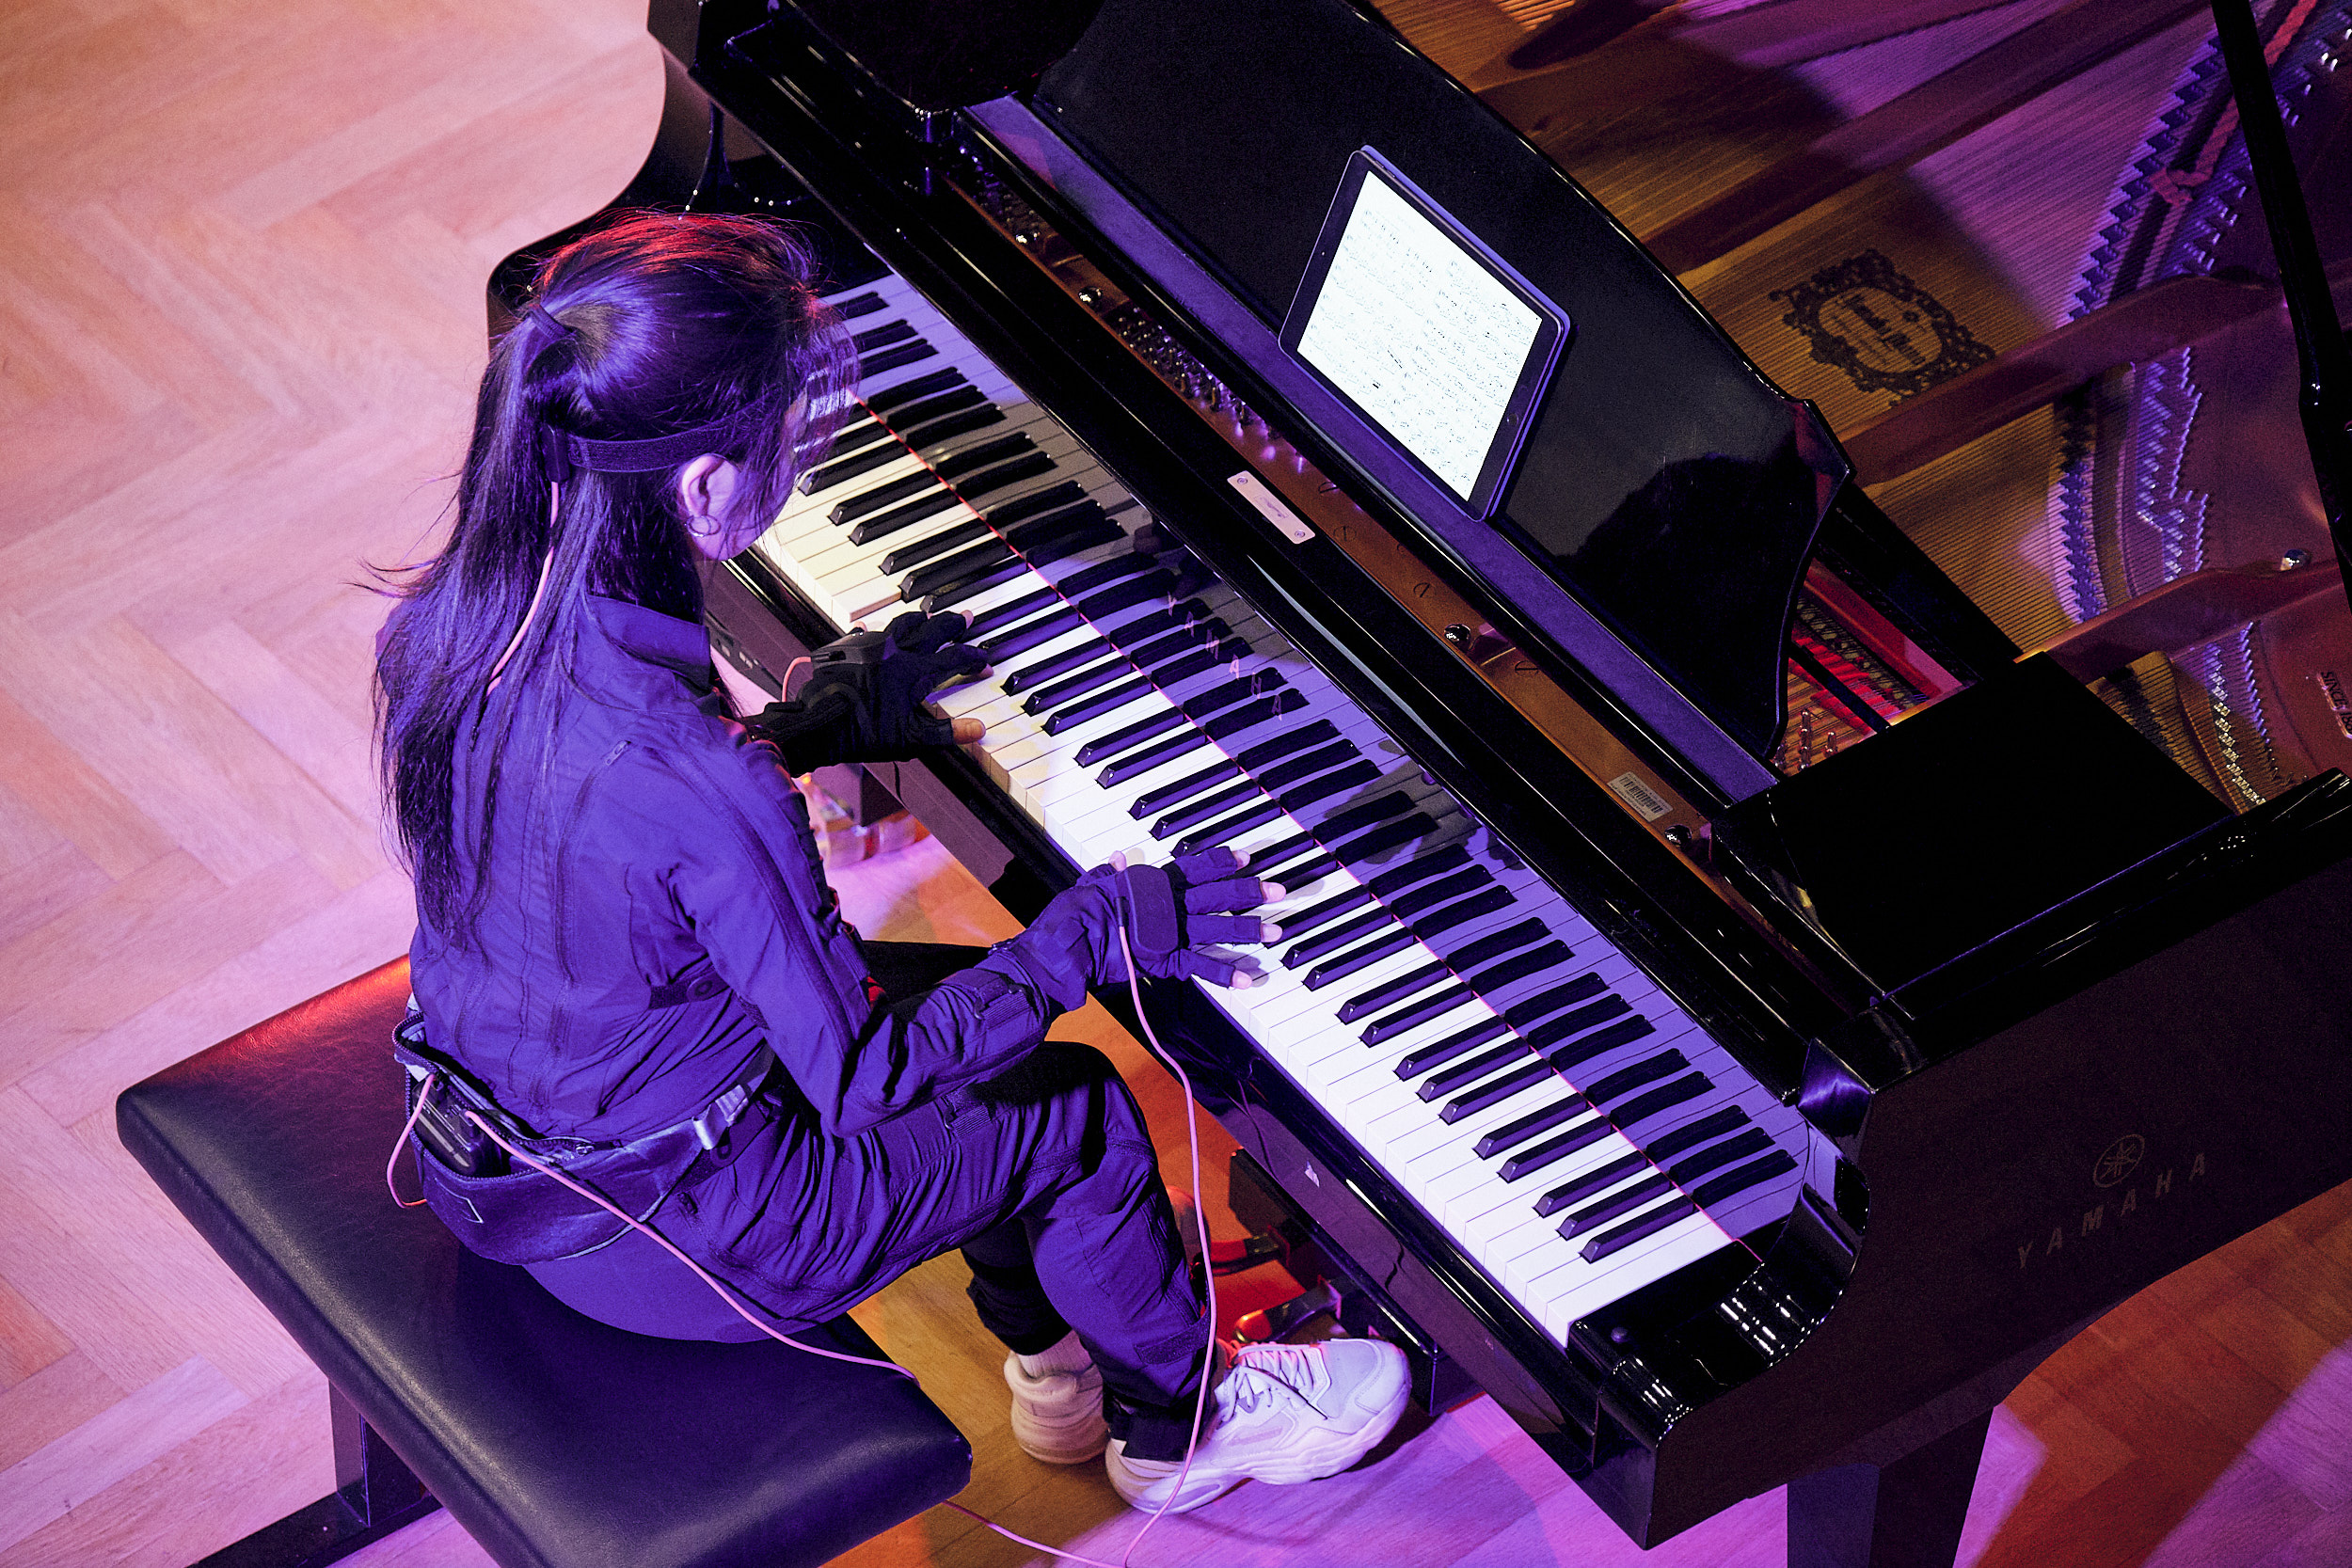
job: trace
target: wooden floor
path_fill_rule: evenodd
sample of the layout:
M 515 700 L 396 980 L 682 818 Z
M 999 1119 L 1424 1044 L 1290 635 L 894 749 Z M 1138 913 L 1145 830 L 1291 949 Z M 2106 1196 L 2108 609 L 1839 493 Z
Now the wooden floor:
M 319 1376 L 149 1186 L 114 1139 L 110 1103 L 122 1085 L 400 950 L 409 928 L 406 887 L 381 849 L 367 752 L 369 641 L 383 606 L 359 586 L 367 569 L 429 549 L 482 359 L 482 280 L 501 253 L 596 208 L 623 183 L 653 135 L 661 76 L 638 0 L 9 0 L 0 17 L 0 1564 L 185 1564 L 326 1491 L 330 1465 Z M 2333 1193 L 2142 1294 L 2031 1377 L 1998 1416 L 1963 1559 L 1989 1565 L 2336 1568 L 2352 1563 L 2352 1189 Z M 1622 1564 L 1641 1557 L 1485 1400 L 1407 1430 L 1359 1472 L 1306 1489 L 1248 1487 L 1147 1543 L 1142 1562 Z M 1095 1470 L 1038 1466 L 1007 1442 L 996 1353 L 972 1322 L 951 1260 L 924 1268 L 863 1310 L 979 1449 L 970 1501 L 1027 1533 L 1114 1553 L 1134 1528 Z M 851 911 L 875 934 L 987 938 L 1004 915 L 925 843 L 842 874 Z M 851 1556 L 857 1563 L 999 1564 L 1029 1556 L 941 1510 Z M 1677 1564 L 1771 1564 L 1782 1551 L 1776 1497 L 1724 1514 L 1644 1560 Z M 374 1547 L 362 1561 L 422 1565 L 486 1560 L 440 1516 Z M 1111 1041 L 1131 1065 L 1174 1172 L 1182 1159 L 1179 1097 L 1129 1043 Z M 1454 36 L 1466 59 L 1522 24 L 1472 15 Z

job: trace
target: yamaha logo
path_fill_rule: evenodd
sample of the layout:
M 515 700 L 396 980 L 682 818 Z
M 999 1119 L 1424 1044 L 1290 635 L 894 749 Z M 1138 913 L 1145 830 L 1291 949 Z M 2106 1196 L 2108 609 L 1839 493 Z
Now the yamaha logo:
M 2127 1134 L 2116 1140 L 2095 1161 L 2092 1173 L 2094 1183 L 2101 1188 L 2110 1188 L 2128 1179 L 2140 1165 L 2146 1151 L 2145 1140 L 2137 1134 Z

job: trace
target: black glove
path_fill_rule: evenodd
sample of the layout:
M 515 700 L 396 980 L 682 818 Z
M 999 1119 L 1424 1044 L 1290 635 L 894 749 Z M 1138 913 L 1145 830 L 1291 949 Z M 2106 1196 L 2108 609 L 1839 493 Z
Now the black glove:
M 930 615 L 912 610 L 896 618 L 884 631 L 857 631 L 814 651 L 811 675 L 792 701 L 773 704 L 746 721 L 749 728 L 778 747 L 790 772 L 798 774 L 836 763 L 900 760 L 952 742 L 952 721 L 935 716 L 923 705 L 936 688 L 977 675 L 988 663 L 982 652 L 954 641 L 969 627 L 969 618 L 959 611 Z
M 1254 914 L 1237 913 L 1283 895 L 1280 888 L 1237 872 L 1247 858 L 1222 847 L 1178 859 L 1168 865 L 1108 865 L 1090 870 L 1073 887 L 1052 899 L 1026 931 L 1001 946 L 1066 1010 L 1083 1005 L 1089 985 L 1126 981 L 1129 952 L 1139 974 L 1161 978 L 1197 977 L 1220 985 L 1248 985 L 1255 965 L 1232 961 L 1200 950 L 1204 943 L 1254 943 L 1277 940 L 1280 932 Z

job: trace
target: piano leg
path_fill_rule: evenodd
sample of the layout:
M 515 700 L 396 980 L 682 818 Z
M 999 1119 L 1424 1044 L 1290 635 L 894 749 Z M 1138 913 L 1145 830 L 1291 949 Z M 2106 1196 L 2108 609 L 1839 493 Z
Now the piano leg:
M 1991 1418 L 1989 1411 L 1889 1465 L 1850 1465 L 1797 1479 L 1788 1488 L 1788 1562 L 1790 1568 L 1952 1568 Z

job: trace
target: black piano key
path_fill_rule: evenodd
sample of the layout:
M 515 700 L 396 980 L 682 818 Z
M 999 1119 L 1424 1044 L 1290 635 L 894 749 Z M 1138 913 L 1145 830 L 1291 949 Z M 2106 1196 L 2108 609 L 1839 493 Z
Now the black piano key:
M 1279 865 L 1288 859 L 1303 854 L 1320 851 L 1320 847 L 1310 833 L 1294 834 L 1253 851 L 1253 863 L 1270 867 Z M 1264 874 L 1268 879 L 1279 881 L 1283 879 L 1269 872 Z
M 1621 1129 L 1630 1129 L 1648 1118 L 1709 1091 L 1713 1085 L 1703 1072 L 1693 1071 L 1619 1104 L 1610 1110 L 1611 1120 Z
M 1262 877 L 1286 886 L 1305 887 L 1339 868 L 1338 863 L 1310 841 L 1281 855 L 1269 852 L 1253 857 L 1253 866 L 1263 863 Z M 1294 861 L 1286 857 L 1295 852 L 1303 857 Z
M 1131 656 L 1139 666 L 1152 669 L 1182 657 L 1192 650 L 1214 645 L 1226 637 L 1230 628 L 1220 617 L 1185 624 L 1164 635 L 1158 635 L 1157 627 L 1138 632 L 1131 626 L 1121 628 L 1122 638 L 1132 648 Z M 1136 638 L 1152 638 L 1139 645 L 1135 645 Z
M 1711 1180 L 1693 1191 L 1691 1196 L 1701 1209 L 1714 1208 L 1740 1192 L 1794 1170 L 1797 1163 L 1787 1151 L 1776 1149 L 1770 1154 Z
M 1673 1184 L 1661 1172 L 1635 1182 L 1623 1190 L 1597 1199 L 1574 1212 L 1558 1227 L 1560 1236 L 1570 1239 L 1593 1232 L 1608 1224 L 1674 1192 Z
M 1047 736 L 1057 735 L 1117 710 L 1140 698 L 1153 694 L 1154 689 L 1149 682 L 1140 678 L 1073 701 L 1057 709 L 1045 719 L 1042 727 Z
M 1026 552 L 1066 533 L 1111 521 L 1097 502 L 1083 500 L 1051 509 L 1023 509 L 1022 501 L 1009 502 L 993 509 L 986 519 L 1014 548 Z M 1009 512 L 1020 515 L 1016 518 L 999 515 Z M 1049 487 L 1047 494 L 1069 485 Z
M 938 459 L 931 466 L 940 477 L 951 481 L 987 469 L 1009 458 L 1035 451 L 1035 443 L 1026 434 L 1015 433 L 981 442 Z
M 1416 934 L 1433 944 L 1447 932 L 1454 929 L 1467 922 L 1507 908 L 1514 901 L 1508 890 L 1499 887 L 1490 887 L 1453 904 L 1445 906 L 1411 924 Z
M 1535 1212 L 1546 1216 L 1572 1207 L 1603 1191 L 1636 1172 L 1649 1168 L 1646 1161 L 1640 1154 L 1629 1154 L 1594 1168 L 1546 1193 L 1535 1204 Z
M 1377 1046 L 1473 999 L 1473 994 L 1467 988 L 1455 985 L 1418 999 L 1371 1023 L 1359 1037 L 1367 1046 Z
M 1009 534 L 1018 525 L 1083 503 L 1089 505 L 1084 488 L 1075 481 L 1065 481 L 1013 500 L 1002 503 L 987 512 L 986 519 L 993 528 Z
M 1323 901 L 1279 918 L 1286 934 L 1301 938 L 1370 901 L 1369 889 L 1358 885 Z
M 993 407 L 979 389 L 968 384 L 896 406 L 887 421 L 894 428 L 903 431 L 920 426 L 941 418 L 978 406 Z
M 1328 721 L 1318 721 L 1290 729 L 1267 740 L 1254 745 L 1238 753 L 1235 760 L 1253 772 L 1292 753 L 1337 738 L 1337 731 Z
M 1004 582 L 1019 577 L 1030 569 L 1018 556 L 994 564 L 980 568 L 924 597 L 920 607 L 929 614 L 946 610 Z
M 1772 1139 L 1760 1129 L 1751 1127 L 1747 1132 L 1709 1147 L 1674 1164 L 1669 1173 L 1677 1184 L 1687 1187 L 1707 1173 L 1772 1147 Z
M 1597 1105 L 1604 1107 L 1637 1089 L 1684 1069 L 1690 1065 L 1678 1050 L 1668 1050 L 1652 1055 L 1585 1085 L 1582 1092 Z
M 1654 1163 L 1663 1165 L 1677 1154 L 1736 1130 L 1749 1121 L 1746 1113 L 1738 1105 L 1722 1108 L 1698 1120 L 1673 1131 L 1645 1146 L 1644 1152 Z
M 888 441 L 892 435 L 890 428 L 878 420 L 867 418 L 845 426 L 837 432 L 827 452 L 827 461 L 839 458 L 881 441 Z
M 1694 1212 L 1696 1207 L 1689 1197 L 1677 1197 L 1602 1233 L 1587 1243 L 1579 1252 L 1586 1262 L 1596 1262 L 1616 1251 L 1663 1228 Z
M 904 320 L 895 320 L 852 335 L 852 341 L 861 356 L 891 344 L 915 339 L 915 329 Z
M 1426 814 L 1418 812 L 1365 833 L 1356 839 L 1334 847 L 1335 851 L 1344 863 L 1353 863 L 1367 860 L 1411 842 L 1436 830 L 1438 824 Z
M 967 384 L 960 371 L 949 368 L 936 371 L 880 391 L 867 393 L 860 400 L 879 418 L 947 389 Z
M 908 603 L 956 585 L 972 574 L 1017 559 L 1002 541 L 992 536 L 985 543 L 963 549 L 907 576 L 901 583 L 900 597 Z
M 1198 693 L 1181 705 L 1187 717 L 1200 721 L 1234 705 L 1284 687 L 1287 683 L 1279 672 L 1272 669 L 1262 669 Z
M 1474 1147 L 1474 1152 L 1483 1158 L 1489 1158 L 1512 1148 L 1531 1138 L 1574 1119 L 1590 1114 L 1593 1108 L 1582 1097 L 1574 1095 L 1495 1128 L 1482 1137 Z
M 1188 800 L 1203 791 L 1240 775 L 1238 764 L 1226 760 L 1145 793 L 1137 798 L 1130 808 L 1130 815 L 1139 820 L 1169 806 Z
M 1189 631 L 1201 626 L 1213 628 L 1203 635 L 1213 638 L 1224 638 L 1228 629 L 1224 621 L 1210 616 L 1205 605 L 1197 597 L 1127 619 L 1119 626 L 1117 635 L 1123 645 L 1132 645 L 1139 640 L 1156 638 L 1172 629 Z
M 937 474 L 925 471 L 905 476 L 851 496 L 835 504 L 827 515 L 833 523 L 845 524 L 866 517 L 917 496 L 943 489 Z
M 884 309 L 884 301 L 879 293 L 867 292 L 835 303 L 833 308 L 836 315 L 843 321 L 852 320 Z
M 966 409 L 917 424 L 910 418 L 902 427 L 905 444 L 919 451 L 933 448 L 944 442 L 1004 422 L 1007 417 L 1002 410 L 990 404 Z
M 1180 755 L 1208 744 L 1208 736 L 1199 730 L 1187 728 L 1184 733 L 1120 758 L 1097 776 L 1097 784 L 1107 788 L 1163 765 Z M 1082 766 L 1089 765 L 1097 758 L 1083 755 L 1079 760 Z M 1090 745 L 1081 750 L 1090 752 L 1095 749 Z
M 1212 738 L 1221 740 L 1303 707 L 1308 703 L 1305 695 L 1294 688 L 1286 688 L 1268 696 L 1262 697 L 1220 716 L 1202 727 Z
M 1474 892 L 1492 881 L 1491 874 L 1481 866 L 1474 866 L 1458 874 L 1413 890 L 1403 895 L 1389 901 L 1390 907 L 1401 919 L 1409 919 L 1415 914 Z
M 1577 1065 L 1655 1032 L 1655 1026 L 1645 1018 L 1635 1015 L 1561 1048 L 1549 1057 L 1556 1069 L 1565 1072 Z M 1597 976 L 1584 976 L 1593 982 L 1593 991 L 1601 990 Z
M 1023 624 L 1032 615 L 1059 605 L 1060 596 L 1049 587 L 1041 589 L 973 616 L 964 635 L 966 641 L 978 642 L 993 634 L 1018 626 L 1025 632 L 1030 628 Z M 981 643 L 993 653 L 1002 650 L 1002 642 Z M 1067 612 L 1072 625 L 1076 625 L 1075 611 Z
M 1312 824 L 1319 838 L 1327 843 L 1410 809 L 1410 799 L 1401 790 L 1391 790 L 1370 800 L 1328 815 Z M 1375 881 L 1375 892 L 1380 892 Z
M 1260 784 L 1270 792 L 1276 792 L 1297 781 L 1309 778 L 1327 769 L 1339 767 L 1361 754 L 1352 743 L 1342 740 L 1277 765 L 1258 775 Z
M 1504 1014 L 1514 1027 L 1525 1029 L 1564 1007 L 1591 998 L 1606 989 L 1597 974 L 1586 974 L 1515 1004 Z
M 1369 884 L 1375 895 L 1385 900 L 1391 899 L 1402 891 L 1470 864 L 1468 853 L 1460 844 L 1454 844 L 1422 856 L 1402 865 L 1389 869 L 1371 879 Z
M 1530 917 L 1466 944 L 1448 955 L 1448 960 L 1457 972 L 1469 970 L 1542 940 L 1549 934 L 1549 929 L 1540 919 Z
M 861 545 L 873 543 L 959 504 L 959 499 L 952 491 L 943 488 L 881 514 L 864 517 L 850 526 L 848 535 L 851 543 Z
M 956 481 L 954 486 L 959 496 L 969 504 L 1024 480 L 1053 471 L 1057 460 L 1044 452 L 1034 452 Z
M 1223 643 L 1202 648 L 1151 669 L 1150 675 L 1155 685 L 1164 689 L 1223 665 L 1227 665 L 1249 653 L 1248 644 L 1235 638 Z
M 1151 571 L 1080 600 L 1077 608 L 1090 620 L 1100 621 L 1123 610 L 1173 595 L 1177 580 L 1166 571 Z
M 1548 1066 L 1539 1059 L 1524 1068 L 1480 1085 L 1451 1101 L 1439 1111 L 1440 1119 L 1449 1124 L 1482 1111 L 1541 1084 L 1550 1084 L 1559 1082 Z
M 1020 540 L 1007 539 L 1007 543 L 1039 567 L 1119 542 L 1123 535 L 1117 523 L 1105 517 L 1089 516 L 1090 508 L 1073 509 L 1073 516 L 1066 526 L 1046 527 L 1055 520 L 1046 518 L 1031 530 L 1023 530 Z
M 1551 942 L 1502 959 L 1475 974 L 1465 975 L 1466 980 L 1480 995 L 1489 995 L 1506 986 L 1566 963 L 1572 958 L 1572 950 L 1563 943 Z
M 1339 949 L 1360 937 L 1384 928 L 1393 924 L 1393 918 L 1387 911 L 1375 909 L 1367 914 L 1332 928 L 1319 936 L 1302 938 L 1286 951 L 1281 960 L 1285 968 L 1295 968 Z
M 799 487 L 803 495 L 816 496 L 907 455 L 906 449 L 895 442 L 883 442 L 830 461 L 811 470 L 802 478 Z
M 1501 1164 L 1499 1172 L 1504 1181 L 1513 1182 L 1545 1168 L 1605 1137 L 1612 1130 L 1609 1123 L 1597 1117 L 1513 1154 Z
M 1247 802 L 1263 799 L 1263 794 L 1254 784 L 1245 783 L 1236 788 L 1220 791 L 1204 799 L 1194 801 L 1164 816 L 1149 830 L 1153 839 L 1164 839 Z
M 1047 713 L 1110 683 L 1133 675 L 1133 666 L 1123 657 L 1113 653 L 1102 660 L 1076 673 L 1036 689 L 1023 703 L 1023 710 L 1033 715 Z M 1108 648 L 1106 641 L 1101 647 Z
M 1135 722 L 1098 737 L 1081 747 L 1075 759 L 1080 766 L 1089 766 L 1097 760 L 1111 760 L 1186 722 L 1181 714 L 1170 710 Z
M 1062 579 L 1057 586 L 1067 595 L 1076 599 L 1103 587 L 1152 571 L 1156 566 L 1155 558 L 1140 549 L 1119 553 L 1103 562 L 1092 564 Z
M 1395 1075 L 1402 1080 L 1416 1078 L 1506 1035 L 1508 1030 L 1499 1020 L 1490 1017 L 1442 1039 L 1406 1054 L 1394 1065 Z
M 1452 974 L 1442 962 L 1434 962 L 1380 984 L 1349 999 L 1339 1007 L 1337 1015 L 1341 1022 L 1349 1022 L 1449 979 Z
M 1412 945 L 1414 941 L 1408 932 L 1398 930 L 1375 938 L 1359 946 L 1329 958 L 1310 970 L 1303 983 L 1308 990 L 1319 990 L 1370 964 Z
M 917 339 L 886 348 L 873 355 L 860 356 L 859 371 L 862 375 L 872 376 L 934 356 L 938 350 L 925 340 Z
M 1434 1071 L 1417 1089 L 1418 1097 L 1424 1101 L 1445 1098 L 1480 1082 L 1506 1064 L 1524 1059 L 1528 1054 L 1524 1042 L 1510 1037 L 1503 1044 Z
M 1295 814 L 1316 801 L 1377 782 L 1381 769 L 1367 760 L 1355 763 L 1294 788 L 1280 797 L 1285 809 Z
M 1002 678 L 1000 688 L 1009 695 L 1019 695 L 1071 671 L 1113 658 L 1118 651 L 1107 639 L 1095 638 L 1026 663 Z M 1022 646 L 1008 650 L 1015 653 L 1084 626 L 1083 619 L 1071 610 L 1065 617 L 1049 617 L 1039 624 L 1039 635 L 1026 637 Z M 1023 638 L 1025 633 L 1009 634 L 1007 641 Z
M 916 543 L 900 546 L 885 554 L 882 562 L 882 570 L 887 575 L 910 570 L 959 547 L 993 537 L 987 524 L 977 517 L 946 529 Z
M 1629 1005 L 1617 996 L 1608 995 L 1599 1000 L 1558 1017 L 1548 1020 L 1528 1034 L 1531 1044 L 1538 1050 L 1546 1050 L 1562 1040 L 1630 1010 Z M 1555 1055 L 1552 1059 L 1555 1069 L 1562 1069 L 1563 1063 Z
M 1174 853 L 1179 856 L 1194 854 L 1228 842 L 1232 839 L 1279 816 L 1279 806 L 1269 800 L 1203 828 L 1178 841 Z

